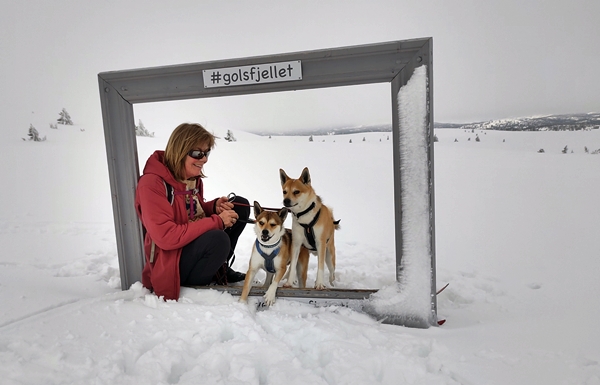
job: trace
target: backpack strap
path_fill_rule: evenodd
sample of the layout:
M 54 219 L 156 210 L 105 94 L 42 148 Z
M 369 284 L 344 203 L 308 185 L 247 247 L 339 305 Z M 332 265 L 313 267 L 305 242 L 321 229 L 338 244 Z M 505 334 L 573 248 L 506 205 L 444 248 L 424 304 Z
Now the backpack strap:
M 167 199 L 171 205 L 173 205 L 174 197 L 174 189 L 170 184 L 166 183 L 167 182 L 163 180 L 164 186 L 165 184 L 166 195 Z

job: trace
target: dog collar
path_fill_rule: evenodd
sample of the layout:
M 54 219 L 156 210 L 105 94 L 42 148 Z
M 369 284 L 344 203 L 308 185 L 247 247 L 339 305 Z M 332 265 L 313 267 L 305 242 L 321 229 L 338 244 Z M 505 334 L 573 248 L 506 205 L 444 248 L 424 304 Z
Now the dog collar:
M 314 201 L 313 201 L 311 205 L 305 210 L 299 213 L 295 214 L 296 218 L 298 218 L 306 214 L 312 210 L 315 206 L 316 205 Z
M 260 242 L 257 237 L 256 242 L 258 248 L 259 244 L 261 246 L 264 248 L 274 248 L 279 246 L 281 242 L 281 237 L 275 244 L 269 245 L 267 245 Z

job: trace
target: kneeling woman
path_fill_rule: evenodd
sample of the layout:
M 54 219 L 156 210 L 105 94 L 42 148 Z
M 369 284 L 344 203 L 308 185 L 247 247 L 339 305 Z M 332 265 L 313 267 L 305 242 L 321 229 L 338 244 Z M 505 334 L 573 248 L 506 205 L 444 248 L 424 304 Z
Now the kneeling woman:
M 200 125 L 184 123 L 178 126 L 171 135 L 164 151 L 155 151 L 147 161 L 137 186 L 135 205 L 137 213 L 146 231 L 144 245 L 146 263 L 142 275 L 143 285 L 165 299 L 179 299 L 180 286 L 207 285 L 213 282 L 225 284 L 244 280 L 245 274 L 233 271 L 227 263 L 232 257 L 238 239 L 251 212 L 247 200 L 238 196 L 234 202 L 243 205 L 235 205 L 224 197 L 205 202 L 203 195 L 203 168 L 215 143 L 215 137 Z

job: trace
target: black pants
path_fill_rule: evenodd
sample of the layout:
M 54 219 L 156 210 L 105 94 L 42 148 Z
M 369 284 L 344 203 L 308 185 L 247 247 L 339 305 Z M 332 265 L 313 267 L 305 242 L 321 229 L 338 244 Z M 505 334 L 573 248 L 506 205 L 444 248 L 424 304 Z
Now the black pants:
M 250 208 L 246 199 L 238 196 L 234 201 L 240 205 L 234 205 L 234 210 L 239 215 L 239 220 L 231 227 L 224 231 L 218 230 L 211 230 L 201 235 L 182 249 L 179 266 L 181 285 L 186 286 L 206 285 L 210 284 L 218 270 L 228 261 L 232 258 L 239 237 L 243 231 L 250 214 Z

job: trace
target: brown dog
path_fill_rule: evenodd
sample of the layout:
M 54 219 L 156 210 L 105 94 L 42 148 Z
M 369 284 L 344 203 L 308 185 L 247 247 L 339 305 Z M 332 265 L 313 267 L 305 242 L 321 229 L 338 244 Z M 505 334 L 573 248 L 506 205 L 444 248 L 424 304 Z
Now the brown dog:
M 268 288 L 264 296 L 266 306 L 274 304 L 278 285 L 285 273 L 290 260 L 292 241 L 291 230 L 284 228 L 284 222 L 288 213 L 287 209 L 283 208 L 277 212 L 264 210 L 255 200 L 254 207 L 255 224 L 254 228 L 257 238 L 253 247 L 243 289 L 240 298 L 240 302 L 246 302 L 256 273 L 260 269 L 267 271 L 267 277 L 264 286 Z M 306 274 L 309 256 L 307 249 L 300 250 L 300 257 L 296 259 L 298 263 L 297 269 L 300 273 L 304 284 L 306 283 Z
M 292 246 L 289 277 L 285 286 L 298 287 L 298 275 L 296 269 L 297 262 L 302 247 L 306 248 L 312 253 L 318 255 L 318 267 L 315 288 L 321 290 L 326 288 L 324 281 L 324 266 L 326 262 L 329 272 L 329 282 L 332 286 L 335 279 L 335 263 L 336 257 L 335 252 L 334 231 L 339 228 L 339 221 L 334 221 L 331 209 L 324 205 L 319 197 L 311 186 L 311 180 L 308 168 L 304 167 L 299 179 L 293 179 L 288 176 L 283 169 L 279 169 L 285 208 L 286 207 L 293 213 L 292 232 Z

